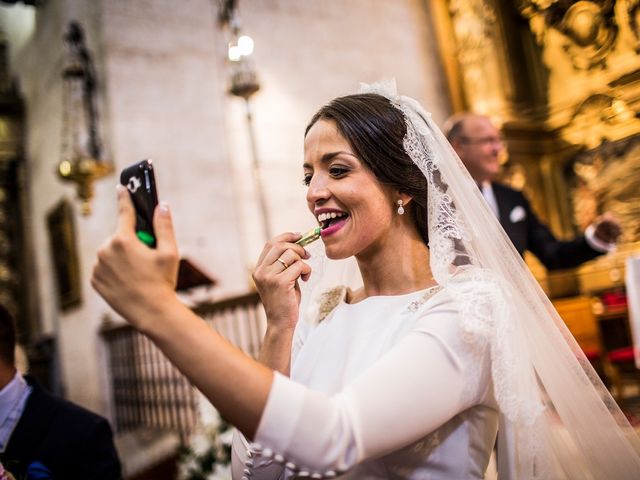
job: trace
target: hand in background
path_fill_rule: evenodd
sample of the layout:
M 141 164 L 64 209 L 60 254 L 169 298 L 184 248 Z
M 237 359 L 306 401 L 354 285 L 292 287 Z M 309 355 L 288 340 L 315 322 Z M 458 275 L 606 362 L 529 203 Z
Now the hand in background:
M 153 321 L 154 313 L 161 309 L 165 301 L 177 300 L 175 288 L 179 263 L 179 257 L 170 213 L 165 204 L 157 207 L 154 214 L 154 228 L 157 240 L 157 249 L 152 249 L 143 244 L 135 235 L 135 211 L 127 190 L 118 185 L 118 223 L 116 231 L 98 251 L 98 259 L 93 271 L 92 285 L 111 307 L 137 328 L 144 329 L 145 320 Z
M 606 212 L 594 220 L 593 225 L 595 229 L 594 234 L 597 239 L 603 242 L 611 244 L 616 243 L 622 232 L 621 226 L 618 220 L 609 212 Z

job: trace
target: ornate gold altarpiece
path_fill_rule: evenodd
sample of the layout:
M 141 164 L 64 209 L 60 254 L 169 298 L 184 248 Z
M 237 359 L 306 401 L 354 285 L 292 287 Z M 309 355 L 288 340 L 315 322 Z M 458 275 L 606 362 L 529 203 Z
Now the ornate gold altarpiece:
M 595 216 L 606 211 L 614 213 L 623 224 L 624 234 L 617 252 L 603 256 L 574 271 L 548 274 L 533 256 L 526 259 L 548 294 L 555 297 L 598 291 L 622 285 L 624 278 L 624 261 L 631 251 L 640 251 L 640 0 L 569 1 L 565 0 L 430 0 L 429 7 L 433 17 L 454 110 L 471 110 L 488 115 L 503 127 L 508 153 L 504 167 L 504 180 L 525 191 L 539 215 L 560 238 L 570 238 L 585 228 Z

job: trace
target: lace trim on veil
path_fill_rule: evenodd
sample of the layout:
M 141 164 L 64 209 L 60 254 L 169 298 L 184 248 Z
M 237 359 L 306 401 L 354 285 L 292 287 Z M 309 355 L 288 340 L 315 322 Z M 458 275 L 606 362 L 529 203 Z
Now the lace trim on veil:
M 523 399 L 518 393 L 517 383 L 521 382 L 513 368 L 516 355 L 508 339 L 515 334 L 509 314 L 507 291 L 493 273 L 478 266 L 470 241 L 472 237 L 448 192 L 449 188 L 443 177 L 440 166 L 441 158 L 433 152 L 431 145 L 438 144 L 432 133 L 431 117 L 415 100 L 395 94 L 395 82 L 390 82 L 361 87 L 360 93 L 376 93 L 387 97 L 405 116 L 407 131 L 404 141 L 405 150 L 428 180 L 428 208 L 430 264 L 435 279 L 450 290 L 460 308 L 461 316 L 461 336 L 479 359 L 488 345 L 491 349 L 493 382 L 496 399 L 503 413 L 512 421 L 531 427 L 544 408 L 534 395 Z M 476 378 L 477 372 L 469 372 L 469 378 Z M 471 180 L 468 187 L 476 188 Z M 470 396 L 476 392 L 466 392 Z M 536 389 L 531 386 L 530 393 Z M 532 375 L 530 381 L 536 381 Z

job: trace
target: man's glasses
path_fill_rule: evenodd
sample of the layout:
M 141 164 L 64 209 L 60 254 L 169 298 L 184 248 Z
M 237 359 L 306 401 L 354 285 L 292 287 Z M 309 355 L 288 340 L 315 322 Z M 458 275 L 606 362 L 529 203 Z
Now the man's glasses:
M 485 146 L 488 145 L 493 145 L 504 146 L 504 138 L 501 136 L 473 137 L 462 136 L 460 138 L 462 143 L 468 144 Z

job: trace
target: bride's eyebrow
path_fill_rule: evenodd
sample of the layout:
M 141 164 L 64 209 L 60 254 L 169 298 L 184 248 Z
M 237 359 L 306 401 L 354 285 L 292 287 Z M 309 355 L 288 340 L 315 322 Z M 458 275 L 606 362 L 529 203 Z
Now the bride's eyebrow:
M 344 151 L 338 151 L 334 152 L 330 152 L 323 154 L 320 158 L 320 162 L 322 163 L 326 163 L 330 161 L 334 158 L 339 155 L 345 155 L 353 157 L 357 159 L 356 155 L 350 152 Z M 303 165 L 303 168 L 312 168 L 312 167 L 309 163 L 305 162 Z

